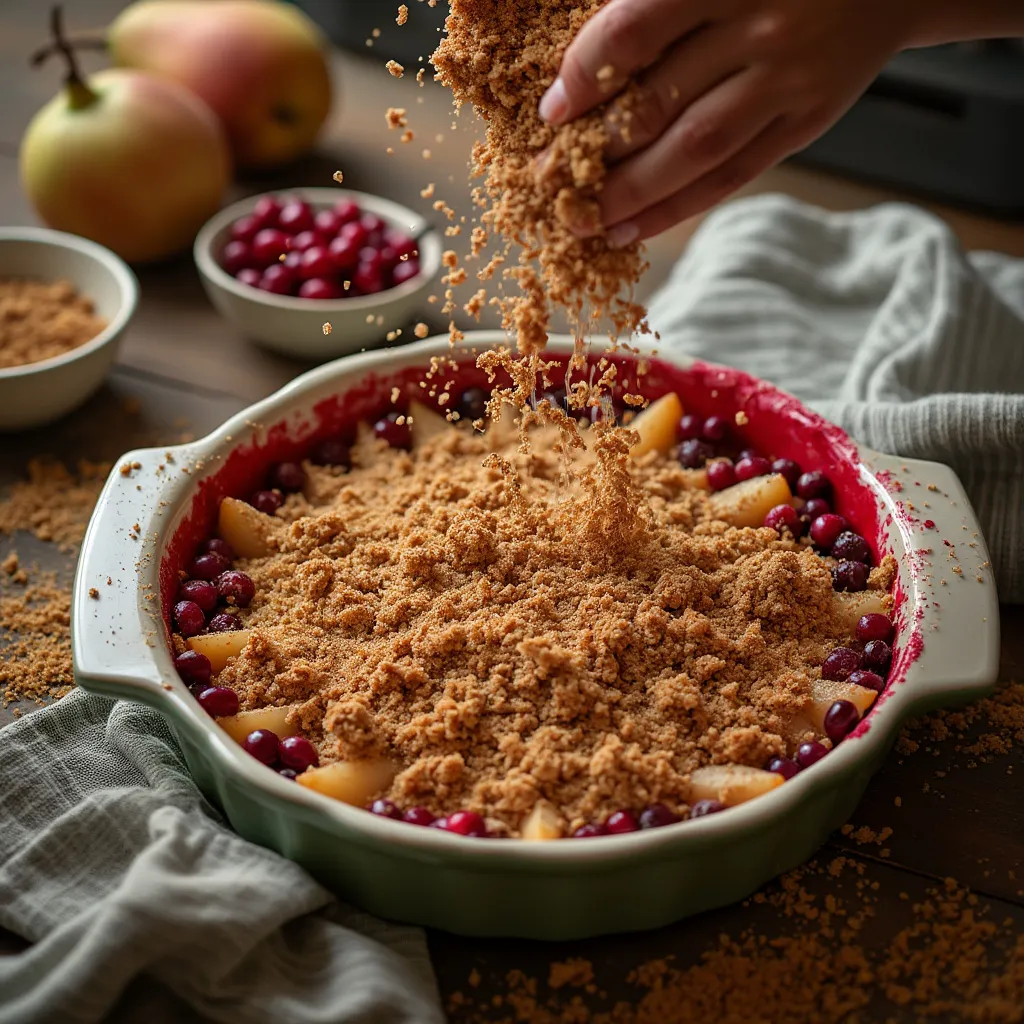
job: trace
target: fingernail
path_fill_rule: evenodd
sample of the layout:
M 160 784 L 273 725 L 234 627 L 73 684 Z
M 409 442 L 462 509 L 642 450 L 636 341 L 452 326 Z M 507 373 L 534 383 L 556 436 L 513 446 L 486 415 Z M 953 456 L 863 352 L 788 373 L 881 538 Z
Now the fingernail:
M 624 222 L 608 230 L 606 237 L 609 246 L 614 249 L 622 248 L 631 244 L 637 240 L 640 233 L 638 225 L 633 222 Z
M 560 124 L 565 119 L 569 108 L 567 91 L 561 78 L 557 78 L 545 94 L 539 106 L 539 113 L 542 119 L 551 124 Z

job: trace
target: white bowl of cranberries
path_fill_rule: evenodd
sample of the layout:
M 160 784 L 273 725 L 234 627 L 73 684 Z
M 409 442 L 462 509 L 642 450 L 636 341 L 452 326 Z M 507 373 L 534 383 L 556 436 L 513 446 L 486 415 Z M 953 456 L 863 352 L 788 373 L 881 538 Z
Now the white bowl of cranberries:
M 311 188 L 254 196 L 223 209 L 200 230 L 193 251 L 205 290 L 218 311 L 256 342 L 291 356 L 324 360 L 354 352 L 384 341 L 389 333 L 409 328 L 422 312 L 441 265 L 441 240 L 421 215 L 382 197 L 336 188 Z

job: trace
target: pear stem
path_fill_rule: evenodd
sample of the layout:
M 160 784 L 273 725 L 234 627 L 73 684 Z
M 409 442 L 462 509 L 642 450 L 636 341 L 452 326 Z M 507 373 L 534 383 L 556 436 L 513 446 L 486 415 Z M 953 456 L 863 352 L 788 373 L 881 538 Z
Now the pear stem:
M 67 65 L 66 83 L 71 109 L 81 109 L 90 105 L 98 100 L 98 94 L 88 86 L 81 74 L 74 47 L 65 35 L 63 23 L 63 10 L 61 5 L 55 5 L 51 10 L 51 29 L 52 41 L 31 56 L 30 63 L 36 67 L 40 66 L 56 53 L 63 55 Z

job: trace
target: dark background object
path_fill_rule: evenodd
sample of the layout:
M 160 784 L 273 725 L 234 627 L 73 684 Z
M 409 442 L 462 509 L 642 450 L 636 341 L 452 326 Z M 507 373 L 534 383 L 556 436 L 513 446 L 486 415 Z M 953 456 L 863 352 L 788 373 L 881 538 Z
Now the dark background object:
M 448 10 L 448 0 L 439 0 L 433 9 L 423 0 L 294 0 L 295 4 L 316 21 L 336 44 L 356 52 L 378 56 L 382 63 L 392 59 L 414 70 L 423 65 L 438 44 Z M 406 25 L 398 26 L 396 20 L 399 5 L 404 2 L 410 9 Z M 379 39 L 372 36 L 373 29 L 380 29 Z M 373 40 L 372 48 L 367 46 L 367 40 Z
M 982 43 L 952 45 L 905 52 L 896 57 L 852 109 L 833 128 L 795 158 L 821 167 L 870 178 L 1002 216 L 1024 217 L 1024 45 L 1019 41 L 993 41 Z

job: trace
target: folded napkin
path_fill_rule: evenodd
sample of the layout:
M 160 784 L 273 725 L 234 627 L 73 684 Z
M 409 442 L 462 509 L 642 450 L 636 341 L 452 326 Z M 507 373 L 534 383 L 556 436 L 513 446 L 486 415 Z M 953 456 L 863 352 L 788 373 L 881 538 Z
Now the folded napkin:
M 387 924 L 339 903 L 297 865 L 230 832 L 193 783 L 178 748 L 160 714 L 141 706 L 76 692 L 0 731 L 0 925 L 35 943 L 23 953 L 0 957 L 0 1019 L 6 1024 L 71 1024 L 108 1019 L 163 1024 L 210 1020 L 230 1024 L 432 1024 L 444 1021 L 422 930 Z
M 650 325 L 661 333 L 660 351 L 681 352 L 737 367 L 785 388 L 871 448 L 900 455 L 943 462 L 956 470 L 974 506 L 991 551 L 1000 598 L 1005 602 L 1024 603 L 1024 260 L 986 252 L 964 253 L 946 223 L 917 207 L 891 203 L 855 213 L 830 213 L 782 196 L 763 196 L 729 203 L 706 219 L 650 309 Z

